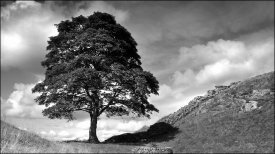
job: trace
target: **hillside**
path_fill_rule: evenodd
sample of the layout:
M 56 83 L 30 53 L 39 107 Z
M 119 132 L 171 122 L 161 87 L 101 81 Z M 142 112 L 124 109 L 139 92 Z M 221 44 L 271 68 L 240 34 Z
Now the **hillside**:
M 173 147 L 175 151 L 186 152 L 251 152 L 264 153 L 266 152 L 274 152 L 274 72 L 270 72 L 265 74 L 250 78 L 242 82 L 238 82 L 232 83 L 228 86 L 217 86 L 216 89 L 208 91 L 207 95 L 197 97 L 190 101 L 188 105 L 180 109 L 176 112 L 161 119 L 160 122 L 165 122 L 179 128 L 180 132 L 177 135 L 176 139 L 165 143 Z
M 10 153 L 22 151 L 23 152 L 42 152 L 44 151 L 39 149 L 45 149 L 45 148 L 50 146 L 50 141 L 43 139 L 37 135 L 30 133 L 27 132 L 23 130 L 21 130 L 5 122 L 1 121 L 1 153 Z M 40 146 L 42 147 L 37 147 Z
M 147 131 L 143 132 L 145 135 L 140 137 L 141 132 L 133 134 L 128 134 L 119 135 L 106 140 L 108 142 L 121 142 L 120 138 L 124 135 L 124 139 L 130 136 L 137 138 L 141 142 L 152 142 L 160 146 L 171 146 L 174 152 L 213 152 L 217 153 L 224 152 L 237 152 L 248 153 L 252 152 L 261 153 L 267 153 L 274 152 L 274 72 L 270 72 L 265 74 L 250 78 L 241 82 L 234 82 L 227 86 L 218 86 L 213 90 L 209 90 L 205 96 L 200 96 L 196 97 L 185 106 L 174 113 L 160 119 L 155 125 L 159 123 L 165 123 L 170 126 L 179 129 L 176 131 L 159 133 L 162 134 L 153 138 L 148 137 L 148 131 L 155 132 L 164 131 L 151 126 Z
M 3 121 L 1 121 L 1 153 L 19 153 L 17 152 L 26 153 L 39 153 L 60 152 L 72 152 L 76 151 L 75 149 L 71 148 L 70 149 L 67 145 L 56 142 L 49 141 L 45 139 L 44 139 L 37 135 L 33 133 L 22 130 L 19 129 Z

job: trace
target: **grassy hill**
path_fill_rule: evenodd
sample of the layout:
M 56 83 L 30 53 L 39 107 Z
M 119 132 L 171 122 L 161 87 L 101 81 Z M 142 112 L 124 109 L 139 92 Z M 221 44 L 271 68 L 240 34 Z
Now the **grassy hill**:
M 242 82 L 234 82 L 227 86 L 218 86 L 213 90 L 209 90 L 205 96 L 199 96 L 190 101 L 189 104 L 183 107 L 174 113 L 162 118 L 155 124 L 150 127 L 147 131 L 130 134 L 124 134 L 115 136 L 105 141 L 108 142 L 118 143 L 123 141 L 153 143 L 161 146 L 168 146 L 172 147 L 173 151 L 182 153 L 186 152 L 190 153 L 207 152 L 215 153 L 230 152 L 234 153 L 238 152 L 247 153 L 269 153 L 274 152 L 274 72 L 270 72 L 265 74 L 250 78 Z M 151 127 L 160 123 L 164 123 L 170 127 L 177 128 L 177 130 L 173 129 L 169 132 L 165 131 L 167 127 Z
M 160 121 L 168 123 L 175 127 L 179 127 L 180 133 L 176 134 L 176 139 L 167 142 L 162 144 L 170 145 L 177 152 L 221 152 L 268 153 L 274 152 L 274 72 L 270 72 L 265 74 L 250 78 L 242 82 L 236 82 L 224 87 L 218 87 L 204 96 L 195 98 L 186 106 L 180 109 L 176 112 L 161 119 Z M 257 106 L 253 107 L 249 107 L 254 103 L 252 102 L 257 102 Z

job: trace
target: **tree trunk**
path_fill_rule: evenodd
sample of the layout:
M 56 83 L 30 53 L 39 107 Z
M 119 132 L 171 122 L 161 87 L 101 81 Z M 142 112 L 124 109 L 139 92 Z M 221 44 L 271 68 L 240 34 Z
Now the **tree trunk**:
M 97 127 L 97 118 L 96 114 L 92 114 L 91 112 L 90 116 L 91 120 L 89 132 L 89 140 L 87 140 L 91 143 L 100 143 L 97 137 L 96 131 Z

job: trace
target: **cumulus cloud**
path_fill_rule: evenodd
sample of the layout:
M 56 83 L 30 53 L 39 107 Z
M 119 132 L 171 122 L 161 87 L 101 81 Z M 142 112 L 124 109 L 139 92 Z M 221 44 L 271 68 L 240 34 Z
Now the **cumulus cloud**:
M 7 110 L 11 108 L 12 106 L 12 104 L 8 103 L 6 103 L 6 100 L 1 97 L 1 120 L 5 120 L 6 117 L 5 112 Z
M 196 45 L 189 48 L 185 47 L 182 47 L 179 52 L 179 57 L 177 63 L 179 70 L 174 73 L 173 77 L 174 81 L 174 85 L 192 87 L 200 85 L 206 85 L 223 84 L 228 83 L 234 81 L 241 80 L 251 76 L 275 70 L 274 69 L 274 36 L 264 40 L 257 43 L 251 44 L 246 44 L 242 41 L 220 40 L 208 42 L 206 45 Z
M 58 131 L 50 130 L 48 131 L 41 131 L 38 133 L 41 137 L 51 140 L 57 141 L 68 140 L 72 140 L 77 138 L 78 137 L 75 133 L 64 130 Z
M 151 96 L 150 101 L 160 110 L 160 114 L 155 114 L 161 116 L 171 113 L 171 111 L 175 111 L 186 104 L 196 96 L 203 95 L 208 90 L 213 89 L 215 85 L 226 85 L 234 81 L 238 81 L 243 80 L 249 77 L 268 72 L 274 71 L 274 36 L 269 36 L 267 37 L 255 37 L 254 40 L 245 41 L 241 40 L 226 40 L 220 39 L 216 41 L 210 41 L 205 44 L 199 44 L 189 47 L 182 46 L 179 50 L 179 56 L 171 60 L 171 71 L 174 72 L 171 76 L 172 76 L 171 84 L 164 84 L 160 85 L 159 96 Z
M 7 100 L 1 100 L 1 114 L 5 115 L 6 116 L 16 117 L 33 118 L 42 118 L 42 111 L 44 107 L 37 104 L 34 100 L 34 98 L 38 96 L 38 94 L 33 94 L 31 91 L 31 90 L 34 86 L 34 84 L 29 84 L 15 83 L 14 87 L 14 91 L 12 92 Z
M 100 129 L 111 130 L 116 130 L 129 132 L 133 132 L 143 127 L 144 123 L 143 121 L 133 121 L 135 120 L 124 121 L 116 119 L 103 119 L 98 121 L 98 127 L 97 127 L 100 131 Z M 85 129 L 89 129 L 90 125 L 90 119 L 87 119 L 77 124 L 76 125 L 77 128 Z

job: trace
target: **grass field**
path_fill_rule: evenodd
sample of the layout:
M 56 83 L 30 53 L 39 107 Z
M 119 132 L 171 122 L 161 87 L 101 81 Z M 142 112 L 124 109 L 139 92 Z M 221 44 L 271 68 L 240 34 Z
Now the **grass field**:
M 112 144 L 95 144 L 75 142 L 66 143 L 64 142 L 57 142 L 51 141 L 44 139 L 37 135 L 17 128 L 5 122 L 1 121 L 1 153 L 131 153 L 132 149 L 140 145 L 134 145 Z

